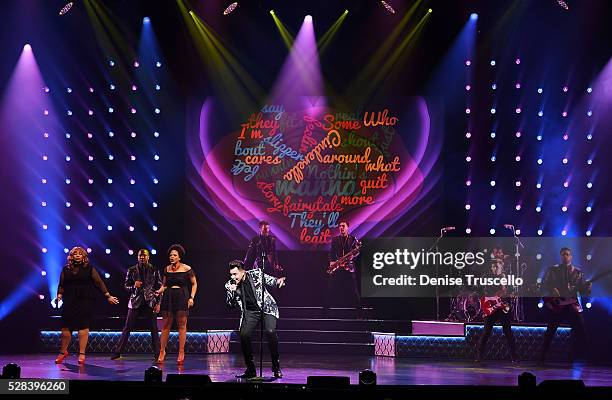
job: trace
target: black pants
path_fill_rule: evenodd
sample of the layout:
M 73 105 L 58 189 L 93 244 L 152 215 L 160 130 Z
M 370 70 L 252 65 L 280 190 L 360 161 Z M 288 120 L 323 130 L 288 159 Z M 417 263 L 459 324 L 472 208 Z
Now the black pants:
M 547 353 L 559 325 L 564 321 L 569 321 L 571 328 L 573 357 L 581 357 L 585 356 L 586 351 L 586 332 L 583 314 L 575 310 L 574 306 L 565 306 L 563 310 L 559 312 L 555 312 L 549 311 L 549 320 L 542 347 L 541 352 L 539 357 L 542 362 L 545 358 Z
M 123 353 L 131 332 L 133 330 L 138 318 L 145 318 L 149 320 L 153 351 L 155 356 L 159 356 L 160 346 L 156 316 L 151 308 L 147 305 L 142 305 L 138 308 L 129 308 L 126 320 L 121 337 L 115 348 L 114 353 L 119 354 Z
M 255 370 L 255 365 L 253 361 L 252 338 L 254 331 L 261 319 L 261 311 L 253 311 L 245 310 L 240 331 L 241 346 L 245 362 L 247 369 Z M 277 319 L 274 315 L 264 314 L 263 319 L 264 334 L 267 338 L 272 361 L 272 368 L 276 371 L 280 368 L 279 363 L 278 340 L 276 332 L 276 325 Z
M 361 297 L 359 289 L 359 284 L 357 278 L 357 271 L 353 272 L 347 271 L 343 269 L 340 269 L 330 276 L 327 276 L 327 282 L 325 300 L 325 308 L 328 308 L 333 305 L 337 305 L 339 296 L 345 297 L 344 296 L 348 295 L 347 291 L 350 291 L 351 303 L 356 307 L 361 308 Z M 344 301 L 340 303 L 344 306 L 346 306 L 348 302 Z
M 481 358 L 484 354 L 485 348 L 488 340 L 492 332 L 494 324 L 498 321 L 500 321 L 505 338 L 506 337 L 512 359 L 516 359 L 516 349 L 511 327 L 511 313 L 504 313 L 502 309 L 500 308 L 484 319 L 484 330 L 479 342 L 477 350 L 477 358 Z

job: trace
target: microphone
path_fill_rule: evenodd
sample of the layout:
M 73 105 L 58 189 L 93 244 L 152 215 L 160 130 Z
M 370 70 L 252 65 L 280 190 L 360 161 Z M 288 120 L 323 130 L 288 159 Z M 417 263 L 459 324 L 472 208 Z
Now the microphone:
M 457 228 L 454 226 L 447 226 L 449 227 L 445 227 L 440 230 L 443 232 L 445 232 L 454 230 Z
M 514 225 L 508 224 L 504 224 L 503 226 L 508 229 L 510 229 L 514 230 Z

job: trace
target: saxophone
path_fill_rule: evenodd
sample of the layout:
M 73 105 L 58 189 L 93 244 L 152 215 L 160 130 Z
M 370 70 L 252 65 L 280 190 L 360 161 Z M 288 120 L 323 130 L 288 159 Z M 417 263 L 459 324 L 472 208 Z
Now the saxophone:
M 354 248 L 344 255 L 335 261 L 331 261 L 326 271 L 327 274 L 331 275 L 337 271 L 338 269 L 343 268 L 346 270 L 350 270 L 350 262 L 359 254 L 362 243 L 357 240 Z

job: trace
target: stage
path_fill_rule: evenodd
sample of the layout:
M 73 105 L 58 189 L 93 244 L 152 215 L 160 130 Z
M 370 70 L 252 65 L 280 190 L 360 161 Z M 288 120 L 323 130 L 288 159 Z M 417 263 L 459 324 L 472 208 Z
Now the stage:
M 377 374 L 377 385 L 395 385 L 498 386 L 517 387 L 517 376 L 526 371 L 535 374 L 538 383 L 545 380 L 582 379 L 587 387 L 612 387 L 612 368 L 574 363 L 548 363 L 544 366 L 538 366 L 533 362 L 520 362 L 516 364 L 498 361 L 486 361 L 479 363 L 466 360 L 460 361 L 439 361 L 428 359 L 398 358 L 371 356 L 293 354 L 281 356 L 281 364 L 284 376 L 272 384 L 306 384 L 307 376 L 348 376 L 352 384 L 359 384 L 359 371 L 370 369 Z M 129 354 L 118 360 L 110 360 L 110 354 L 88 354 L 85 365 L 79 366 L 73 353 L 62 365 L 53 364 L 56 354 L 41 353 L 36 354 L 0 356 L 0 365 L 15 361 L 20 365 L 22 378 L 39 378 L 81 380 L 106 380 L 143 382 L 144 371 L 155 363 L 152 356 L 143 354 Z M 213 382 L 239 382 L 234 376 L 244 370 L 242 359 L 239 354 L 186 354 L 184 365 L 179 368 L 176 363 L 176 354 L 169 353 L 164 364 L 159 365 L 166 379 L 167 374 L 185 374 L 208 375 Z M 271 377 L 271 362 L 264 358 L 264 376 Z

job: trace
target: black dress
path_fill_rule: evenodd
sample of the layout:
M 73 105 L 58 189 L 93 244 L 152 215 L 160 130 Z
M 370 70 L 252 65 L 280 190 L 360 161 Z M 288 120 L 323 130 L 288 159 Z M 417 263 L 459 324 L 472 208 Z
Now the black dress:
M 164 268 L 164 273 L 166 290 L 164 291 L 160 308 L 161 313 L 163 317 L 172 316 L 180 317 L 188 315 L 188 301 L 190 297 L 191 283 L 191 279 L 194 275 L 193 268 L 188 271 L 176 272 L 169 272 Z M 171 286 L 179 286 L 174 288 Z
M 62 294 L 62 327 L 74 330 L 88 329 L 93 318 L 95 307 L 95 296 L 96 288 L 103 293 L 108 293 L 107 289 L 96 269 L 90 265 L 76 265 L 71 266 L 67 265 L 63 267 L 58 288 L 58 294 Z

